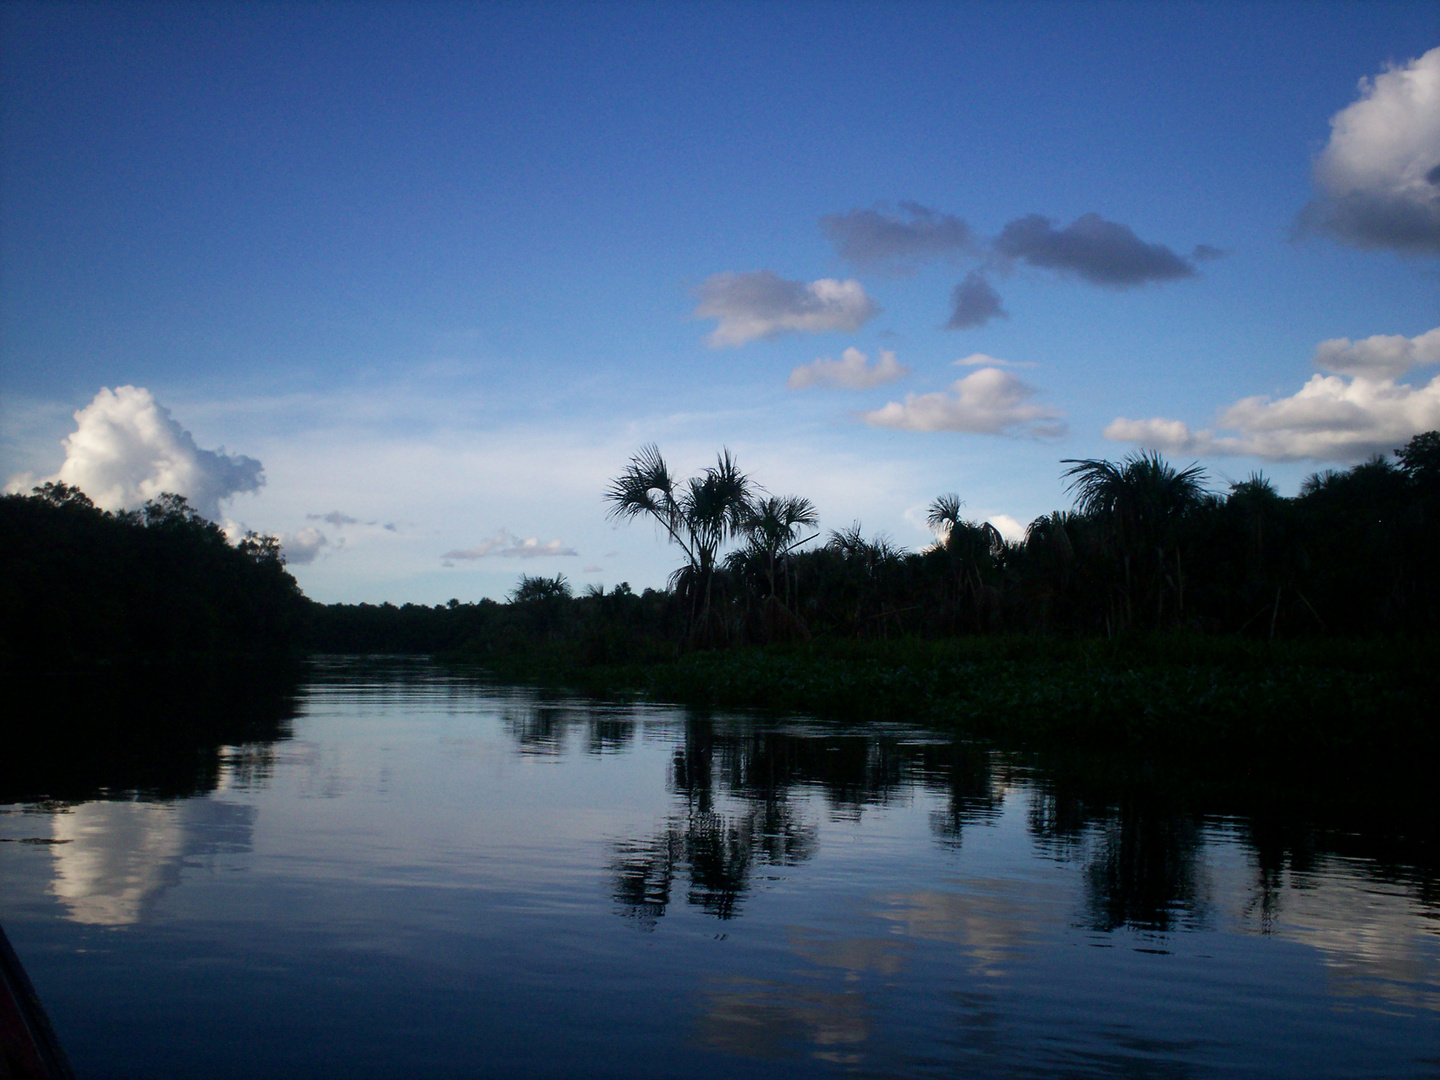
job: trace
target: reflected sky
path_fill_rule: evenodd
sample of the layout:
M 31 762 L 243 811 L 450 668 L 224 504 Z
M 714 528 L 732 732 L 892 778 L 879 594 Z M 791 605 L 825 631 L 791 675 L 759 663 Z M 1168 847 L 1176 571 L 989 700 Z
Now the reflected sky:
M 1440 1038 L 1440 914 L 1432 865 L 1394 854 L 1428 850 L 1408 825 L 1235 814 L 1171 776 L 1134 785 L 1051 771 L 1031 759 L 894 726 L 861 730 L 646 706 L 603 705 L 477 685 L 421 664 L 330 664 L 313 668 L 287 727 L 269 739 L 201 747 L 207 781 L 186 798 L 110 789 L 87 759 L 91 797 L 41 798 L 0 806 L 0 915 L 83 1076 L 789 1075 L 1433 1075 Z
M 213 799 L 192 799 L 179 802 L 97 801 L 57 810 L 51 818 L 54 867 L 51 891 L 66 906 L 68 919 L 81 923 L 117 927 L 140 923 L 164 891 L 180 884 L 184 868 L 222 853 L 241 854 L 249 851 L 255 807 Z

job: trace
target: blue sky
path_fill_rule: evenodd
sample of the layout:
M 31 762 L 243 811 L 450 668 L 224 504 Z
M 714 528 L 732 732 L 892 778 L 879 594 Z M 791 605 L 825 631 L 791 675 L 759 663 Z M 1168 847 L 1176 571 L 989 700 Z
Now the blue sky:
M 0 10 L 0 474 L 14 489 L 59 474 L 115 506 L 176 485 L 221 519 L 283 536 L 299 581 L 316 599 L 423 601 L 505 595 L 520 573 L 565 574 L 574 583 L 660 585 L 677 560 L 649 526 L 608 522 L 602 489 L 640 445 L 655 441 L 682 473 L 702 469 L 725 444 L 770 491 L 811 497 L 827 530 L 853 523 L 918 548 L 930 499 L 957 490 L 971 516 L 1011 529 L 1067 503 L 1060 460 L 1154 449 L 1208 466 L 1217 487 L 1261 468 L 1289 493 L 1313 469 L 1347 464 L 1440 423 L 1440 261 L 1440 186 L 1423 179 L 1440 154 L 1440 26 L 1433 4 L 979 4 L 9 5 Z

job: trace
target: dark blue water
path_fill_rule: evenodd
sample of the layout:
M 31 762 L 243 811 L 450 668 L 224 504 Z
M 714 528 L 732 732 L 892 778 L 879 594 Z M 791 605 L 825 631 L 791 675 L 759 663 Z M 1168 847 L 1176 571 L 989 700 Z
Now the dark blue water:
M 94 791 L 7 803 L 0 814 L 0 915 L 81 1077 L 858 1076 L 1440 1076 L 1440 900 L 1432 871 L 1402 827 L 1309 810 L 1250 793 L 1148 775 L 1131 784 L 894 726 L 865 729 L 541 698 L 530 692 L 488 690 L 425 666 L 334 663 L 313 667 L 282 724 L 263 738 L 202 748 L 174 783 L 88 772 Z

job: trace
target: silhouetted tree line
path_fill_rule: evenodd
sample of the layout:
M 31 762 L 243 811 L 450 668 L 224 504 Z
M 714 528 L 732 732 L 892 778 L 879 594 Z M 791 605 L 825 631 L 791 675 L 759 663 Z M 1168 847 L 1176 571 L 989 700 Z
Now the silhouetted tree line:
M 1075 507 L 1035 519 L 1021 542 L 1008 542 L 989 524 L 964 521 L 957 496 L 937 498 L 929 514 L 938 542 L 921 553 L 899 552 L 883 538 L 865 540 L 858 527 L 832 534 L 824 547 L 793 556 L 798 615 L 812 632 L 857 636 L 940 635 L 997 631 L 1114 635 L 1134 630 L 1175 629 L 1269 637 L 1321 634 L 1362 635 L 1408 632 L 1433 633 L 1440 624 L 1440 432 L 1417 436 L 1392 459 L 1378 457 L 1348 470 L 1316 473 L 1289 499 L 1258 474 L 1219 493 L 1207 490 L 1199 467 L 1177 470 L 1157 454 L 1138 454 L 1118 463 L 1097 460 L 1067 461 Z
M 179 495 L 165 494 L 134 511 L 112 513 L 99 510 L 80 490 L 60 483 L 48 483 L 31 494 L 0 497 L 0 544 L 5 572 L 0 577 L 0 663 L 18 669 L 69 668 L 122 658 L 173 660 L 217 655 L 274 656 L 298 647 L 308 604 L 286 569 L 277 538 L 251 533 L 233 545 L 219 526 L 203 518 Z
M 327 653 L 439 654 L 467 652 L 501 665 L 510 657 L 519 663 L 539 650 L 562 653 L 579 663 L 621 662 L 652 654 L 672 654 L 686 627 L 682 607 L 673 593 L 647 589 L 637 595 L 626 582 L 609 591 L 595 587 L 576 597 L 562 574 L 552 578 L 524 575 L 505 603 L 486 598 L 469 604 L 453 599 L 443 605 L 346 604 L 314 605 L 308 615 L 306 642 L 312 651 Z
M 644 447 L 606 493 L 614 517 L 649 517 L 666 530 L 685 560 L 664 591 L 595 588 L 574 596 L 564 578 L 523 577 L 507 603 L 328 606 L 311 619 L 311 647 L 331 651 L 434 652 L 463 649 L 494 659 L 544 645 L 582 662 L 632 660 L 694 648 L 826 638 L 945 637 L 998 632 L 1101 636 L 1174 629 L 1265 638 L 1435 633 L 1440 626 L 1440 433 L 1428 431 L 1390 456 L 1310 476 L 1295 497 L 1283 497 L 1261 474 L 1213 492 L 1199 466 L 1177 469 L 1157 454 L 1066 462 L 1074 506 L 1036 519 L 1020 542 L 1007 541 L 992 525 L 964 520 L 959 495 L 942 495 L 929 508 L 937 542 L 920 552 L 905 552 L 882 535 L 866 538 L 859 525 L 832 532 L 816 547 L 815 509 L 806 499 L 761 493 L 727 451 L 697 477 L 677 479 L 655 447 Z
M 1388 457 L 1312 475 L 1294 498 L 1283 497 L 1259 474 L 1215 493 L 1198 467 L 1177 470 L 1157 454 L 1066 462 L 1075 506 L 1035 519 L 1022 542 L 1006 541 L 991 524 L 964 520 L 959 495 L 942 495 L 929 508 L 937 542 L 920 552 L 904 552 L 882 535 L 866 538 L 858 524 L 817 541 L 815 508 L 804 498 L 762 493 L 726 452 L 697 478 L 677 479 L 655 447 L 642 449 L 606 494 L 615 517 L 649 516 L 664 528 L 685 557 L 666 590 L 592 587 L 575 596 L 564 577 L 523 576 L 506 603 L 319 605 L 305 599 L 289 574 L 276 538 L 251 534 L 236 544 L 174 494 L 119 515 L 100 511 L 77 489 L 52 483 L 30 495 L 0 498 L 0 536 L 6 571 L 0 582 L 0 655 L 6 664 L 66 666 L 112 657 L 306 651 L 344 653 L 468 653 L 498 664 L 542 651 L 579 663 L 625 662 L 672 655 L 678 650 L 809 639 L 936 638 L 997 632 L 1100 636 L 1173 629 L 1258 637 L 1435 633 L 1440 617 L 1440 432 L 1427 432 Z

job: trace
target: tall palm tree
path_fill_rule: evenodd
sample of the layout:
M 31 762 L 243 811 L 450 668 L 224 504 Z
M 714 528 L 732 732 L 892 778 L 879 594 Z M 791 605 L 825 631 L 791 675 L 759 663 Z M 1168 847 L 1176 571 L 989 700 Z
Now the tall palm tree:
M 682 548 L 688 560 L 694 563 L 695 557 L 683 528 L 677 494 L 678 484 L 656 445 L 648 444 L 633 456 L 623 473 L 613 481 L 603 497 L 612 504 L 608 516 L 627 519 L 647 514 L 666 529 L 671 540 Z
M 1299 596 L 1296 581 L 1304 555 L 1289 525 L 1291 502 L 1281 496 L 1270 481 L 1261 473 L 1252 473 L 1246 480 L 1233 483 L 1223 505 L 1222 520 L 1229 530 L 1230 542 L 1225 548 L 1237 565 L 1226 590 L 1227 598 L 1250 612 L 1239 625 L 1241 631 L 1268 614 L 1268 636 L 1274 638 L 1285 591 L 1292 590 Z
M 749 547 L 755 555 L 764 559 L 770 598 L 778 597 L 776 582 L 777 564 L 786 559 L 796 547 L 816 538 L 817 533 L 807 537 L 799 536 L 802 530 L 814 527 L 818 521 L 818 512 L 810 500 L 797 496 L 769 496 L 753 502 L 743 524 Z M 789 592 L 789 574 L 787 570 L 784 574 L 787 607 Z
M 960 510 L 964 505 L 958 494 L 948 493 L 937 497 L 928 509 L 927 523 L 937 536 L 937 548 L 947 554 L 955 577 L 958 601 L 969 598 L 974 626 L 979 628 L 986 605 L 996 600 L 997 596 L 985 579 L 991 577 L 1005 550 L 1005 541 L 996 528 L 990 522 L 976 523 L 963 520 Z
M 1178 471 L 1157 453 L 1144 452 L 1129 456 L 1119 464 L 1097 459 L 1066 459 L 1063 463 L 1073 466 L 1063 475 L 1071 478 L 1067 488 L 1076 496 L 1076 510 L 1101 524 L 1121 564 L 1123 612 L 1116 612 L 1124 626 L 1133 624 L 1137 599 L 1145 609 L 1152 594 L 1156 605 L 1156 622 L 1162 619 L 1165 594 L 1172 591 L 1176 598 L 1176 616 L 1183 614 L 1184 582 L 1178 532 L 1187 517 L 1200 508 L 1208 497 L 1204 471 L 1197 463 Z M 1174 575 L 1170 574 L 1170 551 L 1173 547 Z
M 732 578 L 741 583 L 745 597 L 745 621 L 748 631 L 767 641 L 809 638 L 808 629 L 791 607 L 792 591 L 793 553 L 797 547 L 814 539 L 818 534 L 802 535 L 806 526 L 814 526 L 819 518 L 815 508 L 807 499 L 796 496 L 767 496 L 753 500 L 743 526 L 746 543 L 726 556 L 725 566 Z M 758 621 L 752 617 L 751 598 L 756 592 L 763 596 L 758 608 Z
M 1037 620 L 1042 631 L 1048 632 L 1058 609 L 1061 619 L 1066 615 L 1073 588 L 1076 547 L 1072 534 L 1076 530 L 1077 516 L 1063 511 L 1056 511 L 1033 520 L 1028 527 L 1022 548 L 1023 562 L 1022 582 L 1032 616 Z
M 960 511 L 964 504 L 957 493 L 947 493 L 936 498 L 929 508 L 927 516 L 927 524 L 938 534 L 942 546 L 952 530 L 961 523 Z
M 625 519 L 650 515 L 685 553 L 686 565 L 672 575 L 672 587 L 689 600 L 692 631 L 710 615 L 719 550 L 726 541 L 742 532 L 751 509 L 753 486 L 727 449 L 722 449 L 715 464 L 700 475 L 679 482 L 673 475 L 656 445 L 650 444 L 640 450 L 606 492 L 605 499 L 611 503 L 610 516 Z
M 843 596 L 842 606 L 849 610 L 848 621 L 853 632 L 863 635 L 873 626 L 884 637 L 887 633 L 891 605 L 887 604 L 887 596 L 894 596 L 893 582 L 894 572 L 902 563 L 904 551 L 882 532 L 869 541 L 863 537 L 861 524 L 857 521 L 847 530 L 831 530 L 824 549 L 832 558 L 838 556 L 839 570 L 838 580 L 832 581 L 826 590 Z

